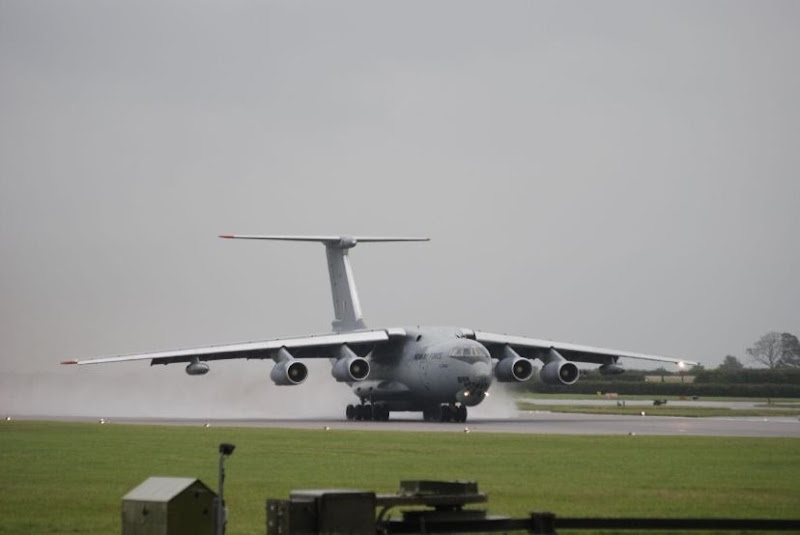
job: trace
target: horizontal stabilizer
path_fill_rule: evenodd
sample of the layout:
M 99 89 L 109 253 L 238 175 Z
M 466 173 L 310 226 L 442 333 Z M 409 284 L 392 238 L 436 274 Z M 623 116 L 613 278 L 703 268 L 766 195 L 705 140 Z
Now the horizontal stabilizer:
M 387 237 L 365 236 L 311 236 L 289 235 L 256 235 L 234 234 L 232 235 L 220 235 L 219 238 L 232 239 L 270 240 L 287 241 L 316 242 L 333 245 L 339 243 L 352 244 L 352 246 L 359 242 L 398 242 L 421 241 L 430 241 L 429 237 Z

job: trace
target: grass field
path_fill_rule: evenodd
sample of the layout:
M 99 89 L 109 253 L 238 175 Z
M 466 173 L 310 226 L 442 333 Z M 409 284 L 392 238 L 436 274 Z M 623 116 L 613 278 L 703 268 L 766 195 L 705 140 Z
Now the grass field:
M 548 510 L 564 516 L 686 516 L 796 518 L 800 509 L 800 439 L 616 436 L 498 435 L 475 433 L 425 433 L 142 426 L 12 421 L 0 423 L 0 534 L 41 534 L 64 533 L 99 534 L 120 533 L 120 497 L 151 475 L 197 477 L 214 489 L 216 485 L 217 444 L 230 441 L 238 447 L 227 463 L 226 495 L 230 511 L 229 534 L 264 534 L 266 497 L 286 498 L 291 489 L 338 487 L 394 492 L 401 479 L 474 479 L 489 496 L 488 509 L 495 514 L 525 515 L 532 510 Z
M 568 413 L 620 415 L 639 415 L 642 411 L 651 416 L 697 417 L 763 417 L 786 416 L 800 416 L 800 407 L 785 405 L 781 406 L 775 405 L 765 406 L 749 409 L 738 409 L 719 407 L 700 407 L 682 406 L 678 403 L 655 406 L 651 405 L 646 406 L 638 405 L 619 406 L 611 402 L 606 405 L 568 405 L 542 404 L 520 401 L 516 404 L 520 410 Z
M 549 393 L 521 392 L 517 391 L 513 395 L 518 398 L 543 399 L 575 399 L 598 400 L 608 399 L 596 394 Z M 703 396 L 698 400 L 707 401 L 737 401 L 748 402 L 779 403 L 783 403 L 796 406 L 800 401 L 798 398 L 763 398 L 743 397 L 721 396 Z M 672 401 L 684 401 L 686 396 L 664 395 L 655 396 L 651 394 L 645 395 L 636 395 L 624 394 L 612 399 L 611 397 L 610 402 L 618 399 L 651 401 L 655 399 L 666 399 Z
M 679 396 L 658 396 L 657 399 L 667 400 L 668 404 L 643 406 L 640 404 L 621 406 L 614 402 L 635 401 L 654 401 L 654 396 L 628 395 L 607 399 L 594 395 L 572 395 L 558 394 L 554 395 L 528 394 L 519 396 L 516 403 L 519 410 L 542 410 L 552 412 L 594 414 L 637 415 L 644 411 L 649 415 L 656 416 L 701 417 L 761 417 L 784 416 L 800 416 L 800 400 L 783 398 L 767 400 L 751 408 L 708 407 L 685 405 Z M 550 401 L 554 399 L 606 401 L 601 405 L 537 403 L 538 399 Z M 752 398 L 710 398 L 703 398 L 704 401 L 758 401 Z

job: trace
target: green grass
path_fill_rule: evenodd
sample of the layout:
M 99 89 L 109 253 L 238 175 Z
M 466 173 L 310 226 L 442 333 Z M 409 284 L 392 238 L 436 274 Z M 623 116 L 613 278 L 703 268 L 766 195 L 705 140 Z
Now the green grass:
M 776 408 L 791 409 L 796 409 L 800 410 L 800 402 L 796 401 L 794 402 L 784 402 L 778 403 L 760 404 L 756 407 Z
M 760 408 L 746 409 L 735 409 L 720 407 L 696 407 L 666 404 L 657 406 L 653 405 L 644 406 L 640 405 L 620 406 L 610 403 L 606 405 L 563 405 L 530 403 L 525 401 L 516 403 L 520 410 L 532 410 L 567 413 L 622 415 L 638 415 L 643 411 L 650 416 L 709 417 L 751 417 L 800 416 L 800 407 L 766 405 Z
M 685 396 L 669 395 L 637 394 L 626 394 L 613 398 L 606 398 L 602 395 L 594 394 L 550 393 L 540 393 L 521 391 L 523 392 L 515 392 L 514 396 L 518 398 L 537 399 L 570 399 L 593 400 L 607 400 L 611 401 L 620 400 L 643 400 L 666 399 L 672 401 L 679 401 L 689 399 Z M 796 404 L 800 402 L 797 398 L 764 398 L 744 397 L 722 396 L 703 396 L 697 399 L 704 401 L 730 401 L 753 402 L 761 401 L 766 404 L 768 402 L 773 404 L 780 403 Z
M 793 518 L 800 509 L 800 439 L 624 436 L 574 436 L 448 432 L 426 433 L 181 427 L 11 421 L 0 423 L 0 533 L 68 533 L 97 534 L 120 533 L 120 497 L 151 475 L 197 477 L 213 488 L 216 484 L 217 444 L 230 441 L 238 446 L 227 464 L 226 496 L 231 513 L 228 534 L 261 534 L 265 532 L 264 500 L 269 497 L 285 498 L 292 489 L 338 487 L 394 492 L 401 479 L 474 479 L 490 497 L 488 508 L 494 514 L 526 515 L 530 510 L 548 510 L 564 516 L 592 516 L 746 517 Z

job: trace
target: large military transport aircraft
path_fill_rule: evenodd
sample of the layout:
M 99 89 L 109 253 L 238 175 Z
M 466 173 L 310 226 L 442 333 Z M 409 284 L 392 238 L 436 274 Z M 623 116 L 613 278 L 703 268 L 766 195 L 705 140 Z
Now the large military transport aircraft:
M 681 367 L 695 362 L 644 354 L 452 327 L 401 327 L 370 329 L 364 323 L 348 252 L 359 243 L 380 242 L 428 241 L 428 238 L 402 238 L 378 237 L 223 235 L 226 239 L 268 240 L 319 242 L 325 246 L 335 316 L 331 333 L 159 352 L 66 361 L 62 363 L 79 365 L 144 360 L 149 360 L 151 365 L 185 363 L 188 375 L 203 375 L 209 372 L 209 361 L 241 358 L 274 360 L 270 378 L 277 385 L 299 385 L 307 378 L 308 370 L 302 359 L 330 358 L 334 380 L 348 384 L 360 402 L 346 407 L 346 419 L 369 420 L 388 420 L 392 411 L 421 411 L 425 420 L 465 422 L 467 418 L 467 408 L 476 406 L 484 400 L 493 381 L 520 382 L 529 380 L 534 372 L 534 360 L 542 362 L 539 378 L 546 383 L 570 385 L 579 379 L 579 370 L 575 362 L 596 364 L 603 374 L 622 374 L 621 357 L 674 363 Z

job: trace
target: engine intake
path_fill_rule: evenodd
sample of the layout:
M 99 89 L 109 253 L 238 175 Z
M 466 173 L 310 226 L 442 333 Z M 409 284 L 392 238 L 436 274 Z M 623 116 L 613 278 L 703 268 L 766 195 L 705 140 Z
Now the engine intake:
M 495 376 L 499 382 L 521 382 L 529 380 L 533 373 L 533 363 L 527 358 L 519 357 L 510 357 L 504 358 L 497 363 L 494 370 Z
M 578 379 L 580 374 L 578 367 L 573 363 L 562 359 L 560 360 L 552 360 L 543 367 L 540 372 L 540 378 L 544 383 L 554 385 L 570 385 L 575 383 Z
M 370 369 L 369 362 L 362 357 L 354 356 L 339 358 L 333 366 L 332 370 L 332 374 L 335 379 L 340 382 L 356 382 L 365 380 L 369 374 Z
M 275 364 L 270 373 L 271 380 L 277 385 L 282 386 L 297 385 L 303 383 L 306 379 L 308 375 L 308 371 L 306 365 L 297 360 L 291 358 L 282 361 Z

